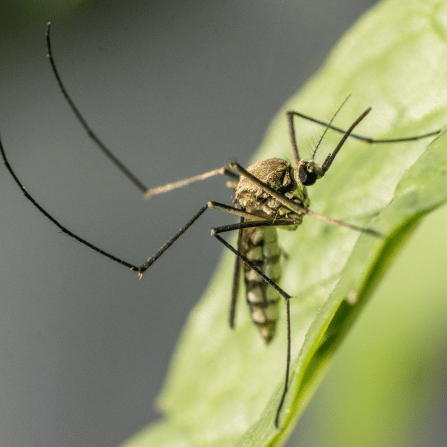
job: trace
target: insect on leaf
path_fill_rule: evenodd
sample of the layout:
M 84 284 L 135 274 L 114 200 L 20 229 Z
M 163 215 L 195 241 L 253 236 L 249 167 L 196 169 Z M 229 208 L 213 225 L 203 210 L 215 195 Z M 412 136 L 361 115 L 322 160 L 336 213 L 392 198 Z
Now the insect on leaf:
M 241 290 L 234 331 L 228 328 L 228 307 L 230 299 L 234 258 L 231 253 L 225 253 L 207 292 L 190 316 L 180 341 L 159 404 L 165 419 L 140 432 L 124 445 L 129 447 L 154 446 L 252 446 L 281 445 L 315 390 L 329 361 L 399 248 L 421 218 L 447 200 L 447 135 L 442 134 L 436 138 L 404 143 L 369 145 L 350 137 L 325 177 L 309 189 L 310 209 L 326 216 L 379 231 L 386 238 L 380 239 L 305 216 L 303 223 L 295 232 L 279 231 L 279 240 L 286 257 L 280 286 L 291 295 L 292 363 L 289 393 L 280 416 L 280 429 L 276 430 L 273 422 L 283 388 L 286 356 L 286 322 L 283 302 L 276 338 L 266 347 L 251 322 Z M 355 132 L 373 138 L 397 138 L 423 134 L 443 127 L 447 122 L 447 58 L 446 33 L 447 1 L 407 1 L 389 0 L 380 3 L 360 20 L 335 48 L 322 68 L 296 96 L 292 97 L 276 117 L 255 160 L 271 157 L 291 158 L 286 111 L 293 110 L 327 121 L 347 96 L 352 95 L 333 123 L 346 130 L 358 115 L 370 106 L 372 111 Z M 319 125 L 296 119 L 297 138 L 301 157 L 309 159 L 323 130 Z M 319 165 L 340 139 L 340 134 L 329 130 L 316 157 Z

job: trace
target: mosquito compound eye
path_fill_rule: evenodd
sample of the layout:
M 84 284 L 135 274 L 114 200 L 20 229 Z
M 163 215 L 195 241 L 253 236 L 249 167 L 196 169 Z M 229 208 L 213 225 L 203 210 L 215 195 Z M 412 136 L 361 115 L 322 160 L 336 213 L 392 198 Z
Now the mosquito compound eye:
M 303 164 L 299 168 L 299 178 L 301 182 L 304 186 L 308 186 L 312 185 L 316 182 L 317 178 L 315 172 L 310 172 L 307 167 L 307 166 Z

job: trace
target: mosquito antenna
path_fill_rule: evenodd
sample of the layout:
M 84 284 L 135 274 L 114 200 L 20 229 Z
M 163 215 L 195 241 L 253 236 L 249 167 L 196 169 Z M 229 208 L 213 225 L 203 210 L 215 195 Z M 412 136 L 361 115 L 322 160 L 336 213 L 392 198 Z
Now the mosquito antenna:
M 319 140 L 315 148 L 311 159 L 314 160 L 317 151 L 321 143 L 327 132 L 331 127 L 331 125 L 337 115 L 343 106 L 344 106 L 351 95 L 348 95 L 346 98 L 336 111 L 332 117 L 330 121 L 326 126 L 324 131 Z
M 57 81 L 59 87 L 65 99 L 74 113 L 76 117 L 88 135 L 94 142 L 97 146 L 107 157 L 141 192 L 145 193 L 149 189 L 113 154 L 93 131 L 87 123 L 65 88 L 57 69 L 55 62 L 52 55 L 50 36 L 50 32 L 51 22 L 47 22 L 46 35 L 47 53 L 52 69 L 54 75 Z

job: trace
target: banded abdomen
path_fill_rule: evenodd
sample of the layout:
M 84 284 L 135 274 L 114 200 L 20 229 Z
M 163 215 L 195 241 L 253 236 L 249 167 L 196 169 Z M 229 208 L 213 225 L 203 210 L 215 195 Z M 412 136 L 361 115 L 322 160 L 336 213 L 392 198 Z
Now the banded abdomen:
M 244 278 L 246 289 L 246 297 L 250 310 L 252 319 L 266 343 L 269 343 L 275 334 L 278 317 L 278 307 L 280 296 L 277 290 L 270 285 L 249 266 L 244 263 Z M 239 251 L 250 261 L 275 283 L 279 281 L 281 275 L 280 262 L 280 249 L 277 242 L 277 235 L 276 228 L 272 227 L 255 227 L 241 230 L 242 234 L 239 240 Z

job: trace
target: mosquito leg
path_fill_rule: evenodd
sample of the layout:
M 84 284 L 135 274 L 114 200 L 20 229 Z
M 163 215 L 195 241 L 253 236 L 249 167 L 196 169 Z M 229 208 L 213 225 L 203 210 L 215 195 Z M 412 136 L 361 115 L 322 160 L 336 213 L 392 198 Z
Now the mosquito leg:
M 286 397 L 288 390 L 289 376 L 290 372 L 291 356 L 291 325 L 290 304 L 290 300 L 286 300 L 286 305 L 287 337 L 287 350 L 286 369 L 285 382 L 283 391 L 279 405 L 277 411 L 275 419 L 275 426 L 278 430 L 279 426 L 279 421 L 280 413 Z
M 421 139 L 432 137 L 438 135 L 441 131 L 441 129 L 421 135 L 391 139 L 375 139 L 367 137 L 352 133 L 351 132 L 350 137 L 363 141 L 370 144 L 381 143 L 395 143 L 402 142 L 415 141 Z M 326 127 L 343 134 L 347 132 L 342 129 L 325 122 L 295 111 L 290 111 L 286 113 L 291 116 L 296 116 Z
M 165 244 L 161 248 L 154 256 L 150 258 L 142 265 L 138 267 L 107 252 L 103 250 L 84 239 L 78 236 L 65 227 L 60 223 L 41 206 L 28 192 L 18 178 L 9 163 L 0 138 L 0 152 L 4 163 L 14 180 L 28 200 L 46 217 L 64 233 L 102 255 L 136 272 L 141 276 L 171 245 L 205 212 L 209 208 L 214 208 L 219 209 L 239 215 L 252 217 L 250 213 L 245 213 L 240 210 L 215 202 L 211 202 L 200 209 L 187 224 L 183 227 Z
M 170 239 L 159 249 L 155 255 L 150 258 L 143 264 L 138 268 L 138 273 L 141 277 L 146 270 L 154 263 L 155 263 L 166 250 L 171 247 L 174 242 L 182 235 L 186 232 L 187 229 L 191 227 L 200 216 L 209 208 L 207 204 L 198 211 L 188 223 L 184 226 Z
M 1 140 L 0 141 L 0 150 L 3 161 L 6 167 L 26 198 L 43 214 L 52 222 L 64 233 L 92 249 L 114 261 L 117 262 L 134 271 L 139 271 L 138 267 L 116 257 L 92 244 L 78 236 L 73 233 L 61 224 L 53 217 L 42 207 L 35 200 L 27 191 L 20 181 L 11 167 L 7 159 Z
M 187 229 L 191 227 L 200 216 L 208 209 L 216 209 L 220 210 L 244 217 L 256 217 L 251 214 L 239 209 L 229 206 L 215 202 L 208 202 L 205 206 L 200 209 L 186 225 L 185 225 L 170 239 L 159 249 L 155 255 L 150 258 L 143 264 L 138 268 L 138 272 L 140 276 L 155 262 L 156 262 L 163 253 L 181 236 L 185 233 Z
M 89 136 L 97 146 L 116 167 L 148 198 L 189 184 L 198 181 L 205 179 L 218 174 L 223 174 L 229 176 L 233 181 L 238 179 L 237 175 L 230 171 L 225 167 L 218 169 L 193 177 L 160 187 L 150 189 L 129 170 L 112 152 L 101 140 L 90 127 L 70 96 L 63 83 L 54 60 L 51 47 L 50 30 L 51 24 L 48 22 L 46 30 L 47 53 L 51 66 L 52 70 L 62 94 L 81 125 Z
M 196 182 L 201 181 L 216 175 L 225 175 L 231 178 L 228 182 L 231 185 L 228 187 L 232 188 L 235 181 L 237 182 L 239 177 L 234 173 L 227 168 L 223 167 L 208 172 L 175 182 L 164 185 L 146 190 L 144 194 L 147 199 L 151 198 L 157 195 L 168 192 L 172 190 L 180 188 Z
M 229 325 L 232 330 L 235 325 L 235 318 L 236 304 L 239 291 L 240 277 L 241 260 L 237 257 L 236 258 L 234 271 L 233 282 L 232 293 L 230 305 L 229 318 Z M 238 251 L 240 251 L 240 245 L 242 232 L 238 232 L 238 239 L 237 243 Z M 241 224 L 243 219 L 241 218 Z
M 296 137 L 296 134 L 294 124 L 293 115 L 294 117 L 294 112 L 287 112 L 288 124 L 289 134 L 291 142 L 292 148 L 292 153 L 295 167 L 299 165 L 300 159 Z
M 305 207 L 305 214 L 314 217 L 318 219 L 329 223 L 334 224 L 358 231 L 378 238 L 384 238 L 384 235 L 372 229 L 364 228 L 360 227 L 335 219 L 333 219 L 315 212 Z
M 57 69 L 52 53 L 50 35 L 50 21 L 47 25 L 46 32 L 47 54 L 55 77 L 59 87 L 65 99 L 78 120 L 88 135 L 94 142 L 97 146 L 116 167 L 143 193 L 147 191 L 148 188 L 117 158 L 99 138 L 90 127 L 69 95 L 62 81 Z
M 216 234 L 223 232 L 258 226 L 269 226 L 272 224 L 268 221 L 263 220 L 251 221 L 244 221 L 244 217 L 260 219 L 258 217 L 239 209 L 215 202 L 208 202 L 209 207 L 241 216 L 241 219 L 239 223 L 224 226 L 216 228 L 214 230 Z M 232 296 L 230 304 L 229 323 L 230 328 L 234 328 L 235 312 L 236 303 L 239 289 L 240 273 L 240 267 L 241 261 L 237 256 L 236 259 L 233 279 Z M 240 246 L 241 232 L 239 232 L 237 245 L 239 250 Z M 284 221 L 280 221 L 277 225 L 284 224 Z M 291 224 L 290 220 L 287 220 L 286 225 Z
M 39 204 L 28 192 L 18 178 L 10 165 L 0 138 L 0 150 L 3 161 L 6 167 L 26 198 L 46 217 L 64 233 L 102 255 L 132 270 L 137 272 L 140 276 L 163 254 L 185 231 L 209 208 L 208 204 L 201 208 L 191 220 L 163 246 L 161 248 L 154 256 L 150 258 L 143 265 L 139 267 L 125 261 L 103 250 L 75 234 L 62 225 Z
M 271 221 L 273 220 L 246 221 L 227 225 L 214 228 L 213 231 L 217 234 L 246 228 L 261 227 L 282 226 L 297 225 L 297 221 L 290 219 L 284 219 L 280 220 Z
M 226 247 L 231 251 L 242 261 L 246 264 L 258 274 L 270 285 L 276 289 L 285 300 L 286 304 L 287 318 L 287 349 L 286 366 L 285 383 L 281 399 L 277 411 L 275 419 L 275 427 L 279 429 L 279 416 L 287 394 L 290 371 L 291 357 L 291 333 L 290 310 L 290 300 L 291 296 L 278 286 L 258 268 L 237 250 L 217 234 L 218 229 L 212 229 L 211 234 L 215 237 Z
M 257 267 L 237 250 L 233 247 L 220 236 L 218 234 L 215 229 L 211 229 L 211 235 L 215 237 L 225 246 L 231 251 L 242 261 L 246 264 L 266 281 L 270 285 L 277 290 L 280 294 L 286 301 L 290 300 L 291 296 L 282 289 L 272 280 L 267 276 Z
M 234 273 L 233 280 L 232 294 L 231 298 L 229 316 L 229 326 L 232 330 L 235 326 L 235 316 L 237 299 L 239 291 L 241 260 L 237 257 L 236 257 Z
M 343 136 L 338 144 L 332 153 L 327 156 L 321 167 L 322 175 L 324 175 L 327 171 L 338 153 L 341 148 L 347 139 L 352 133 L 353 129 L 364 119 L 371 110 L 371 108 L 368 108 L 356 119 Z
M 234 206 L 228 206 L 228 205 L 212 201 L 209 201 L 207 205 L 208 205 L 209 208 L 216 209 L 222 211 L 239 216 L 243 218 L 247 218 L 252 219 L 261 220 L 262 218 L 256 215 L 250 213 L 244 210 L 239 209 Z

